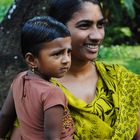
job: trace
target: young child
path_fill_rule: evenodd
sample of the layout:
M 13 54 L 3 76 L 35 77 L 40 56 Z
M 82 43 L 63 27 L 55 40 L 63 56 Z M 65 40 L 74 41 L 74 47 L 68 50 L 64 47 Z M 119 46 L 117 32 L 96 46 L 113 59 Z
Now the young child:
M 24 25 L 22 29 L 21 38 L 21 47 L 22 53 L 30 70 L 19 73 L 14 80 L 11 86 L 9 94 L 1 111 L 0 120 L 0 138 L 4 137 L 5 134 L 8 129 L 6 126 L 6 119 L 8 119 L 8 115 L 5 119 L 6 114 L 10 114 L 14 119 L 16 113 L 20 126 L 20 133 L 21 135 L 19 139 L 26 140 L 61 140 L 59 139 L 68 140 L 73 140 L 74 125 L 67 106 L 67 101 L 65 96 L 61 90 L 56 86 L 49 82 L 50 78 L 54 77 L 58 78 L 63 76 L 67 72 L 70 67 L 71 61 L 71 39 L 70 34 L 68 30 L 65 26 L 54 19 L 50 17 L 35 17 L 35 18 L 28 20 Z

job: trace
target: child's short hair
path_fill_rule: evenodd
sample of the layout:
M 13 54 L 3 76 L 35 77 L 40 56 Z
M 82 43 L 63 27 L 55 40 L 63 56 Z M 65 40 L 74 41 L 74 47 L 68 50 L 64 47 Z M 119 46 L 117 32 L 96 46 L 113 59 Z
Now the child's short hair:
M 21 35 L 21 50 L 24 58 L 26 54 L 26 53 L 30 52 L 31 53 L 35 56 L 38 56 L 39 52 L 41 48 L 41 43 L 48 42 L 60 37 L 65 37 L 70 36 L 70 33 L 66 27 L 66 26 L 59 22 L 53 18 L 48 16 L 38 16 L 40 17 L 35 17 L 27 21 L 22 28 Z

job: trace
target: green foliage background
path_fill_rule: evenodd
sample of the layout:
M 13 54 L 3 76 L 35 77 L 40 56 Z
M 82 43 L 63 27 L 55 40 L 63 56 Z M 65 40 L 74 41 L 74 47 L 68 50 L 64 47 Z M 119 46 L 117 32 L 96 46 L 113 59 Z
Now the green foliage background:
M 129 46 L 125 45 L 119 46 L 121 45 L 114 45 L 116 46 L 106 47 L 101 46 L 98 59 L 103 61 L 107 63 L 120 64 L 124 66 L 130 70 L 138 74 L 140 74 L 140 46 Z
M 123 65 L 132 71 L 136 73 L 140 74 L 140 44 L 140 39 L 137 37 L 140 37 L 140 24 L 138 18 L 139 17 L 135 15 L 140 15 L 140 2 L 139 2 L 135 0 L 115 0 L 117 1 L 111 0 L 101 0 L 103 7 L 103 12 L 105 16 L 108 20 L 108 23 L 106 27 L 106 37 L 104 43 L 103 41 L 103 46 L 101 46 L 101 47 L 98 59 L 106 62 L 107 63 L 118 63 Z M 0 22 L 6 14 L 9 8 L 14 1 L 12 0 L 0 0 Z
M 0 0 L 0 20 L 1 22 L 3 18 L 6 14 L 9 8 L 14 1 L 12 0 Z

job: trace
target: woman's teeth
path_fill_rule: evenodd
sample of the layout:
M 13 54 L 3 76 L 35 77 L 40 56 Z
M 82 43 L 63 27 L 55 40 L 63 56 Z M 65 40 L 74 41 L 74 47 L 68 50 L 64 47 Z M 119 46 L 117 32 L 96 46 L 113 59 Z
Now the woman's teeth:
M 94 49 L 98 47 L 95 45 L 86 45 L 87 48 Z

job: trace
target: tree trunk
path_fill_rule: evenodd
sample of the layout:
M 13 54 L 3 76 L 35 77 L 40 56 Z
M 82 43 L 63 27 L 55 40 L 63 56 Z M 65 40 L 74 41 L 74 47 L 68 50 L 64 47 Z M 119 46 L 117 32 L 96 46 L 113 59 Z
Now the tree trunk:
M 47 0 L 16 0 L 16 2 L 12 5 L 4 19 L 1 23 L 0 26 L 0 109 L 2 105 L 4 100 L 7 95 L 10 85 L 13 79 L 17 73 L 27 68 L 21 56 L 20 51 L 20 39 L 21 25 L 28 19 L 38 15 L 47 15 L 47 11 L 48 5 Z

